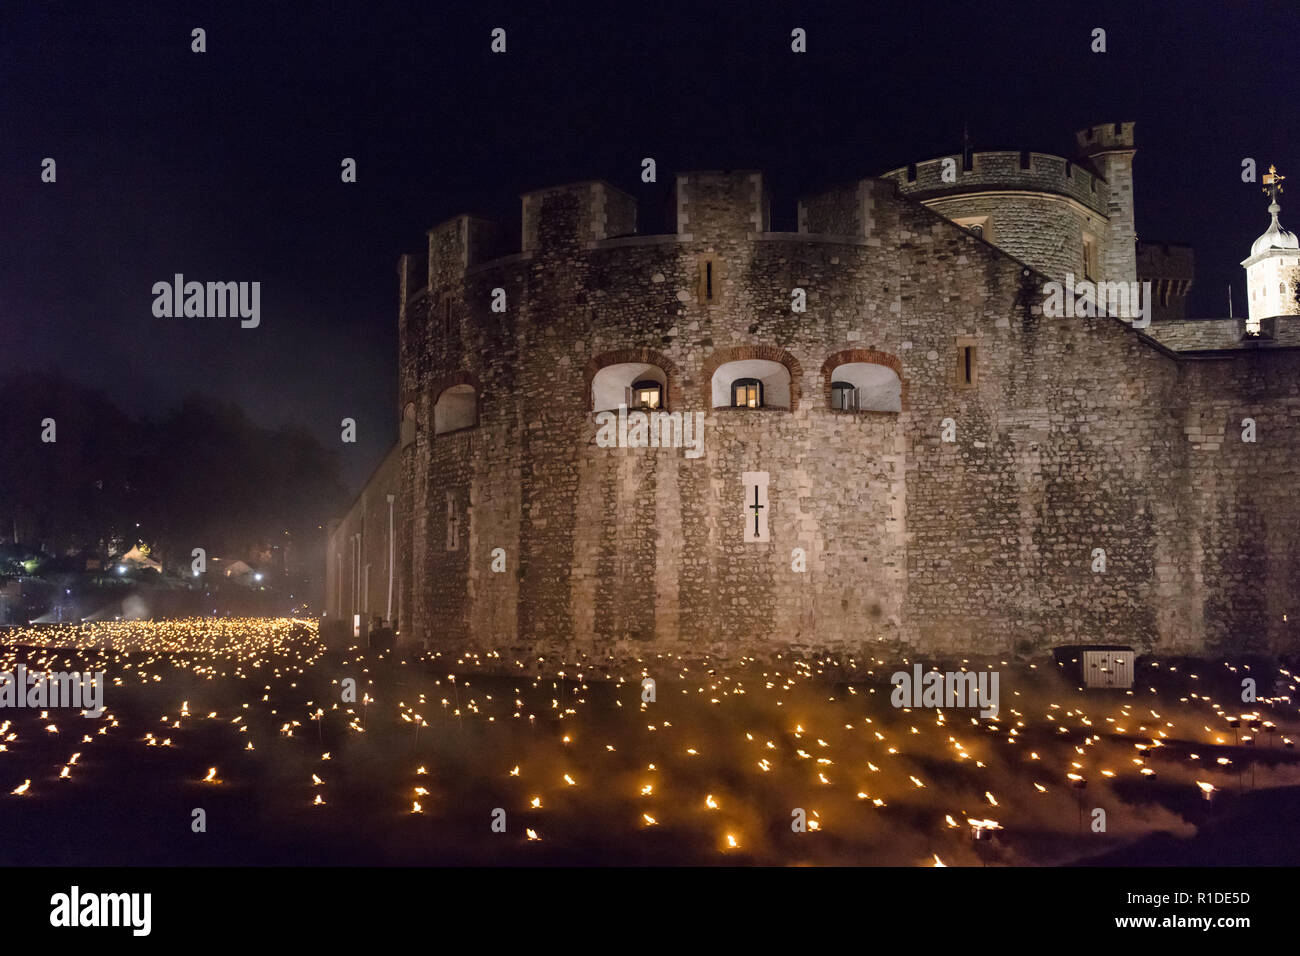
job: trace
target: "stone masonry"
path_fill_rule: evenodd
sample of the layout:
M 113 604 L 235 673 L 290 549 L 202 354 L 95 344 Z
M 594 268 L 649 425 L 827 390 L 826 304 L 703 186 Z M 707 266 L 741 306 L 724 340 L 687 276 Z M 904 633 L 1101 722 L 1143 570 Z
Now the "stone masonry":
M 1007 652 L 1074 642 L 1120 642 L 1164 652 L 1295 648 L 1300 593 L 1300 506 L 1294 493 L 1300 445 L 1300 342 L 1291 332 L 1246 348 L 1231 337 L 1211 351 L 1181 350 L 1116 318 L 1045 318 L 1042 285 L 1071 263 L 1085 231 L 1129 247 L 1102 249 L 1103 270 L 1134 272 L 1131 211 L 1112 224 L 1111 183 L 1081 168 L 1049 167 L 1036 153 L 1029 162 L 1068 192 L 1019 233 L 1005 207 L 987 242 L 911 196 L 898 175 L 854 182 L 799 201 L 797 234 L 768 231 L 769 201 L 760 172 L 681 173 L 675 182 L 676 234 L 636 236 L 634 198 L 601 181 L 558 187 L 524 195 L 520 251 L 503 255 L 494 225 L 463 215 L 430 230 L 427 255 L 403 257 L 399 270 L 401 444 L 397 452 L 397 616 L 402 638 L 534 656 L 558 650 L 740 654 L 824 650 L 866 655 L 880 641 L 942 651 Z M 681 448 L 599 447 L 592 380 L 613 366 L 658 368 L 668 411 L 704 413 L 703 456 L 690 459 Z M 713 372 L 761 360 L 789 378 L 789 407 L 713 407 Z M 849 361 L 898 377 L 901 411 L 844 411 L 831 408 L 831 373 Z M 767 472 L 770 541 L 743 542 L 742 473 Z M 454 390 L 475 396 L 473 415 L 437 434 L 434 408 Z M 793 289 L 806 290 L 807 312 L 792 311 Z M 974 346 L 971 382 L 962 373 L 965 346 Z M 1242 441 L 1244 418 L 1255 420 L 1257 441 Z M 806 553 L 806 572 L 793 570 L 795 548 Z

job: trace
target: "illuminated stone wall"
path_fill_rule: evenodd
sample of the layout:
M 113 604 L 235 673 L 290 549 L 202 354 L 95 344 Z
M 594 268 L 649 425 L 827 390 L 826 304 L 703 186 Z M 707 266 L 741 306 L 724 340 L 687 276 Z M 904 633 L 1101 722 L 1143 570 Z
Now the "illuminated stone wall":
M 389 619 L 390 553 L 393 557 L 392 594 L 392 617 L 398 617 L 397 533 L 399 529 L 400 453 L 395 447 L 381 463 L 344 516 L 329 525 L 326 550 L 326 617 L 342 621 L 352 628 L 355 615 L 360 614 L 363 626 L 368 628 L 374 616 Z M 389 496 L 393 496 L 392 537 L 389 528 Z
M 606 183 L 581 183 L 524 197 L 525 251 L 502 256 L 493 226 L 462 216 L 431 230 L 428 257 L 405 257 L 399 269 L 401 346 L 399 410 L 411 406 L 414 421 L 400 448 L 400 624 L 405 637 L 450 645 L 469 643 L 525 657 L 562 649 L 608 652 L 697 651 L 731 654 L 830 649 L 865 655 L 876 642 L 905 642 L 932 649 L 1006 651 L 1073 641 L 1127 642 L 1165 649 L 1292 646 L 1297 607 L 1294 485 L 1300 421 L 1296 351 L 1243 352 L 1190 362 L 1113 318 L 1044 318 L 1041 275 L 897 191 L 892 180 L 864 180 L 800 202 L 800 233 L 769 233 L 767 196 L 759 173 L 684 174 L 676 187 L 677 233 L 665 236 L 630 236 L 636 203 Z M 605 366 L 653 363 L 665 372 L 667 410 L 704 414 L 703 455 L 692 459 L 679 448 L 601 448 L 591 402 L 591 378 Z M 711 409 L 711 375 L 724 361 L 772 361 L 791 375 L 789 409 Z M 843 412 L 829 408 L 829 373 L 841 354 L 901 372 L 902 411 Z M 476 426 L 435 436 L 433 409 L 443 389 L 468 382 L 479 391 Z M 769 541 L 745 543 L 745 472 L 767 472 Z M 1261 423 L 1259 444 L 1233 443 L 1227 423 L 1251 413 Z M 973 382 L 964 381 L 961 348 L 975 345 Z M 714 297 L 702 293 L 705 263 L 714 269 Z M 795 288 L 806 291 L 806 312 L 791 311 Z

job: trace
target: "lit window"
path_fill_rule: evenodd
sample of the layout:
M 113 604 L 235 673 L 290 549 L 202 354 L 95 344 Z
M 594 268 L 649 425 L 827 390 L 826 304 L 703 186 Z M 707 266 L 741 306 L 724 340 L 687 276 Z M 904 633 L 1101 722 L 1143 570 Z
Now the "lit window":
M 753 378 L 745 378 L 734 381 L 732 385 L 733 407 L 742 407 L 755 408 L 762 407 L 762 400 L 763 386 L 760 380 Z
M 709 393 L 713 408 L 756 408 L 789 410 L 791 405 L 791 380 L 789 370 L 780 362 L 764 359 L 737 359 L 720 364 L 712 374 Z
M 636 408 L 645 409 L 660 409 L 662 404 L 662 386 L 659 382 L 652 380 L 644 380 L 633 383 L 633 394 Z
M 622 406 L 632 409 L 665 409 L 667 402 L 667 374 L 662 368 L 646 363 L 612 363 L 599 369 L 593 377 L 591 383 L 591 409 L 595 412 L 614 410 Z

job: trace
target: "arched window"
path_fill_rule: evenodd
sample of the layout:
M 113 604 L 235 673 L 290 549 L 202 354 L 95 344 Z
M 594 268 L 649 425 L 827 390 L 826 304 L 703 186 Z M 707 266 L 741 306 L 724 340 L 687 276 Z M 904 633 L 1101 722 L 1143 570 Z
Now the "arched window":
M 791 398 L 791 381 L 790 370 L 780 362 L 762 359 L 740 359 L 721 364 L 712 375 L 711 388 L 712 408 L 766 408 L 789 409 Z
M 592 378 L 592 409 L 597 412 L 615 410 L 622 404 L 629 408 L 664 409 L 667 403 L 667 376 L 664 370 L 654 365 L 643 363 L 617 363 L 600 368 Z
M 989 216 L 981 216 L 977 217 L 967 217 L 957 218 L 952 221 L 974 236 L 992 242 L 993 238 L 992 224 Z
M 902 382 L 896 372 L 890 367 L 870 362 L 852 362 L 837 366 L 831 372 L 831 409 L 863 411 L 901 411 Z
M 477 426 L 477 394 L 474 386 L 467 384 L 458 384 L 445 389 L 437 398 L 434 409 L 434 431 L 435 435 Z
M 660 409 L 662 405 L 663 386 L 660 382 L 653 379 L 644 379 L 634 383 L 632 388 L 633 408 L 648 410 Z
M 400 444 L 404 447 L 414 442 L 416 431 L 416 407 L 414 402 L 409 402 L 404 406 L 400 429 Z
M 763 382 L 757 378 L 747 377 L 733 381 L 731 389 L 733 407 L 740 407 L 757 408 L 763 406 Z

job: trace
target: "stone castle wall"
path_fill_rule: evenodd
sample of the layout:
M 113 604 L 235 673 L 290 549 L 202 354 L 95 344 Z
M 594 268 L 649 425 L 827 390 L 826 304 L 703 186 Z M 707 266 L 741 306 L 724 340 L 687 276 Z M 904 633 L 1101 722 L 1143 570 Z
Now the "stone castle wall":
M 1286 646 L 1298 615 L 1294 483 L 1300 422 L 1296 351 L 1186 362 L 1114 318 L 1047 319 L 1041 309 L 1044 276 L 877 180 L 864 180 L 801 201 L 798 234 L 767 233 L 767 197 L 758 173 L 684 175 L 677 185 L 678 234 L 630 237 L 636 204 L 606 183 L 584 183 L 525 196 L 525 252 L 482 262 L 491 226 L 463 216 L 430 231 L 429 258 L 406 257 L 401 266 L 401 404 L 414 419 L 400 449 L 400 627 L 420 639 L 537 653 L 557 648 L 766 652 L 788 648 L 864 651 L 877 641 L 901 641 L 936 649 L 987 650 L 1101 640 L 1172 649 Z M 599 368 L 632 360 L 664 369 L 669 410 L 705 413 L 704 456 L 691 460 L 678 449 L 598 448 L 590 388 Z M 791 409 L 712 409 L 710 375 L 722 362 L 757 358 L 780 360 L 791 372 Z M 829 409 L 829 368 L 848 359 L 897 369 L 905 386 L 902 412 L 846 412 Z M 742 542 L 741 473 L 769 472 L 770 542 Z M 432 409 L 445 387 L 469 384 L 479 393 L 476 425 L 435 436 Z M 699 293 L 702 257 L 714 262 L 720 295 L 706 305 Z M 958 374 L 959 343 L 976 345 L 976 381 L 968 386 Z M 1259 422 L 1259 444 L 1232 443 L 1247 413 Z M 794 287 L 807 290 L 807 313 L 790 311 Z M 807 552 L 807 573 L 791 570 L 795 547 Z M 495 289 L 505 290 L 505 312 L 491 311 Z M 1106 571 L 1093 572 L 1095 548 L 1105 550 Z M 956 427 L 955 442 L 940 440 L 945 418 Z
M 1135 259 L 1138 280 L 1152 282 L 1153 300 L 1152 320 L 1156 322 L 1182 321 L 1186 319 L 1186 299 L 1194 280 L 1194 255 L 1191 246 L 1173 243 L 1151 242 L 1137 242 Z
M 1133 123 L 1096 126 L 1076 134 L 1086 158 L 1082 164 L 1060 157 L 1026 150 L 972 152 L 965 163 L 962 154 L 924 161 L 883 174 L 896 183 L 901 193 L 932 208 L 951 220 L 989 217 L 984 238 L 1034 268 L 1060 281 L 1068 275 L 1128 283 L 1135 280 L 1132 171 Z M 1095 247 L 1090 264 L 1085 264 L 1084 234 L 1091 236 Z
M 991 235 L 985 236 L 991 243 L 1040 272 L 1060 281 L 1072 274 L 1077 282 L 1085 276 L 1083 239 L 1085 232 L 1104 240 L 1107 229 L 1107 221 L 1091 210 L 1056 196 L 1025 194 L 979 194 L 930 200 L 926 204 L 947 219 L 988 216 Z M 1107 279 L 1098 264 L 1097 278 Z
M 1187 575 L 1171 585 L 1182 589 L 1189 633 L 1202 634 L 1212 649 L 1295 650 L 1300 632 L 1296 624 L 1300 608 L 1300 514 L 1295 495 L 1300 455 L 1300 351 L 1249 352 L 1221 360 L 1188 362 L 1184 373 L 1186 402 L 1180 411 L 1188 465 L 1186 475 L 1179 477 L 1187 489 Z M 1244 419 L 1254 420 L 1255 442 L 1243 442 Z
M 1110 190 L 1106 181 L 1083 166 L 1058 156 L 1028 151 L 983 151 L 971 153 L 970 169 L 965 169 L 961 154 L 920 162 L 884 173 L 882 177 L 897 182 L 901 193 L 920 200 L 951 193 L 1016 188 L 1066 196 L 1102 215 L 1106 214 Z M 951 159 L 955 165 L 956 183 L 944 182 L 945 159 Z
M 394 448 L 379 465 L 346 514 L 328 528 L 326 555 L 326 616 L 353 624 L 356 615 L 360 615 L 363 628 L 367 628 L 374 617 L 389 618 L 389 575 L 390 553 L 394 559 L 392 618 L 399 617 L 397 560 L 401 552 L 396 542 L 403 522 L 399 504 L 401 465 L 400 449 Z M 388 498 L 394 495 L 392 521 L 392 549 L 390 543 Z

